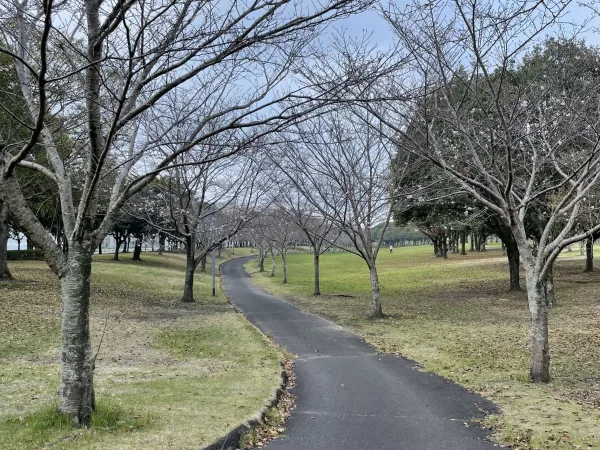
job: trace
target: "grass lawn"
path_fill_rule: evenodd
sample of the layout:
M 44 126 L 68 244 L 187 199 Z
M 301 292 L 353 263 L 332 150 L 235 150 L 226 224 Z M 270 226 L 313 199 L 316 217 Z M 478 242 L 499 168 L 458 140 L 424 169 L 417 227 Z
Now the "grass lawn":
M 55 414 L 59 381 L 59 323 L 60 305 L 57 280 L 43 262 L 12 262 L 9 267 L 17 281 L 0 285 L 0 449 L 166 449 L 198 449 L 212 442 L 255 413 L 279 382 L 279 352 L 240 315 L 236 313 L 221 293 L 211 297 L 211 276 L 198 273 L 195 286 L 196 304 L 179 303 L 182 292 L 184 255 L 142 253 L 143 262 L 132 262 L 130 253 L 122 256 L 123 262 L 113 262 L 110 255 L 96 256 L 93 264 L 91 321 L 94 351 L 102 343 L 96 362 L 95 380 L 98 409 L 92 429 L 74 430 Z M 236 256 L 247 253 L 247 249 L 236 249 Z
M 366 318 L 370 306 L 368 269 L 358 257 L 345 253 L 329 253 L 321 256 L 321 290 L 325 295 L 312 297 L 313 271 L 311 254 L 292 254 L 288 256 L 288 285 L 281 284 L 281 264 L 277 265 L 277 277 L 271 278 L 267 273 L 258 273 L 256 261 L 249 262 L 246 267 L 257 284 L 311 312 L 318 314 L 349 328 L 385 352 L 396 352 L 421 363 L 424 370 L 433 371 L 475 390 L 496 402 L 502 409 L 502 414 L 488 419 L 486 425 L 496 429 L 496 437 L 500 442 L 509 443 L 520 449 L 577 449 L 600 448 L 600 272 L 583 273 L 584 261 L 576 250 L 561 257 L 555 271 L 558 306 L 551 312 L 550 333 L 552 383 L 534 386 L 528 382 L 529 346 L 529 315 L 525 293 L 508 293 L 508 263 L 497 246 L 493 246 L 485 253 L 470 253 L 466 256 L 450 255 L 446 261 L 432 257 L 432 246 L 395 248 L 392 254 L 383 249 L 378 261 L 384 311 L 389 318 L 374 321 Z

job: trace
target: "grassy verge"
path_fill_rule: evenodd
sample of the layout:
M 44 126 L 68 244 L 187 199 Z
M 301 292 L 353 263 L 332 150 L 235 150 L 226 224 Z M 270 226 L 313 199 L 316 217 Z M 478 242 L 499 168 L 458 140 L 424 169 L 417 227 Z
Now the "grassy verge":
M 112 262 L 109 255 L 96 256 L 93 266 L 93 287 L 91 320 L 94 351 L 102 340 L 96 363 L 96 393 L 99 407 L 91 430 L 74 430 L 55 413 L 59 380 L 59 311 L 58 282 L 43 262 L 12 262 L 9 267 L 18 281 L 0 285 L 2 315 L 0 319 L 0 449 L 103 449 L 107 448 L 198 449 L 225 434 L 259 409 L 279 380 L 279 352 L 227 303 L 223 295 L 211 296 L 211 277 L 198 273 L 195 286 L 197 303 L 184 305 L 179 302 L 182 290 L 184 262 L 183 255 L 142 253 L 143 262 L 122 261 Z
M 448 261 L 432 258 L 431 246 L 396 248 L 392 254 L 382 253 L 378 262 L 386 319 L 374 321 L 365 318 L 369 305 L 369 274 L 362 260 L 349 254 L 333 253 L 321 257 L 321 289 L 325 296 L 312 297 L 312 260 L 310 255 L 290 254 L 288 260 L 289 284 L 283 285 L 279 276 L 272 278 L 266 273 L 258 273 L 255 261 L 246 265 L 255 282 L 274 294 L 282 296 L 303 308 L 348 327 L 384 351 L 397 352 L 421 363 L 425 370 L 433 371 L 480 392 L 501 405 L 502 415 L 489 418 L 486 425 L 495 427 L 497 439 L 521 449 L 575 449 L 600 448 L 600 302 L 600 273 L 583 274 L 583 261 L 575 251 L 558 260 L 556 272 L 558 306 L 552 311 L 550 320 L 552 382 L 546 385 L 531 385 L 528 381 L 528 335 L 529 315 L 524 293 L 508 293 L 508 265 L 500 251 L 493 248 L 485 253 L 470 253 L 466 256 L 451 255 Z

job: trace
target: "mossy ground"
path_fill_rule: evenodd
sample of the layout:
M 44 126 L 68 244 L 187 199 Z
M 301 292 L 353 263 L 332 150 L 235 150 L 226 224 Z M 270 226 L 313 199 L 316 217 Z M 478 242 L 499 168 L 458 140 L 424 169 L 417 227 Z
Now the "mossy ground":
M 21 261 L 9 263 L 16 282 L 0 284 L 0 449 L 104 449 L 108 448 L 181 449 L 197 449 L 212 442 L 254 414 L 279 382 L 279 351 L 267 341 L 229 304 L 221 293 L 212 298 L 210 275 L 197 273 L 195 288 L 196 303 L 181 304 L 184 271 L 184 255 L 142 253 L 142 262 L 130 262 L 131 254 L 122 255 L 122 262 L 113 262 L 110 255 L 96 256 L 93 264 L 91 321 L 94 351 L 102 340 L 96 363 L 95 381 L 98 409 L 90 429 L 74 429 L 56 414 L 57 390 L 59 383 L 60 303 L 57 280 L 44 263 Z
M 578 252 L 565 253 L 558 261 L 555 273 L 558 305 L 551 313 L 550 336 L 552 383 L 534 386 L 528 382 L 529 342 L 529 315 L 525 293 L 508 293 L 508 265 L 497 245 L 483 253 L 470 253 L 466 256 L 450 255 L 448 260 L 433 258 L 431 246 L 394 248 L 392 255 L 386 250 L 381 253 L 378 262 L 385 319 L 375 321 L 366 318 L 370 306 L 368 269 L 363 261 L 348 253 L 327 253 L 321 257 L 321 297 L 313 297 L 313 270 L 311 254 L 292 254 L 288 256 L 288 285 L 281 284 L 279 262 L 276 277 L 271 278 L 268 273 L 258 273 L 256 263 L 251 261 L 246 266 L 256 283 L 273 293 L 284 297 L 304 309 L 323 316 L 351 329 L 385 352 L 397 352 L 421 363 L 425 370 L 433 371 L 482 393 L 501 407 L 503 414 L 489 418 L 486 424 L 495 428 L 497 439 L 521 449 L 575 449 L 600 448 L 600 272 L 583 273 L 584 263 Z

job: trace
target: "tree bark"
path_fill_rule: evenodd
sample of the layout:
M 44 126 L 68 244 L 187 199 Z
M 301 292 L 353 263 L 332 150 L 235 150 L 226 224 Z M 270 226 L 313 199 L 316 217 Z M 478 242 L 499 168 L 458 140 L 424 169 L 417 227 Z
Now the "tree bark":
M 460 255 L 467 255 L 466 250 L 466 231 L 462 231 L 460 234 L 461 246 L 461 250 Z
M 370 277 L 372 297 L 372 309 L 371 313 L 369 317 L 375 319 L 384 317 L 382 310 L 380 288 L 377 271 L 374 265 L 370 269 Z
M 136 239 L 134 245 L 134 249 L 133 253 L 132 260 L 137 261 L 141 261 L 141 257 L 142 245 L 141 239 Z
M 158 254 L 161 255 L 162 255 L 165 249 L 165 245 L 166 237 L 165 233 L 161 232 L 159 232 L 159 243 Z
M 549 369 L 550 363 L 550 357 L 548 337 L 548 310 L 543 289 L 543 285 L 536 281 L 531 288 L 528 282 L 528 292 L 531 314 L 531 354 L 530 381 L 534 383 L 543 382 L 550 382 L 550 377 Z
M 553 308 L 556 304 L 553 273 L 553 265 L 548 271 L 545 283 L 545 294 L 546 302 L 549 308 Z
M 585 272 L 591 272 L 594 270 L 593 265 L 593 245 L 594 241 L 592 236 L 589 236 L 586 241 L 585 248 L 586 246 L 586 259 Z
M 313 295 L 318 297 L 321 293 L 320 292 L 320 269 L 319 265 L 320 261 L 320 251 L 315 248 L 313 257 L 314 273 L 314 290 Z
M 200 264 L 200 269 L 201 273 L 206 273 L 206 269 L 207 257 L 206 255 L 201 259 Z
M 520 255 L 519 250 L 517 244 L 513 241 L 509 241 L 506 245 L 506 252 L 509 265 L 510 279 L 510 291 L 520 291 Z
M 91 344 L 89 325 L 90 284 L 92 258 L 90 252 L 72 243 L 69 247 L 67 258 L 66 269 L 60 280 L 62 303 L 62 331 L 61 376 L 59 412 L 68 416 L 73 424 L 79 426 L 89 424 L 91 414 L 95 409 L 95 397 L 93 383 L 94 362 Z
M 262 248 L 260 248 L 259 251 L 258 259 L 259 261 L 259 272 L 263 272 L 265 271 L 264 266 L 264 262 L 265 256 L 264 252 Z
M 121 244 L 121 240 L 119 239 L 115 239 L 115 247 L 113 259 L 115 261 L 119 261 L 119 252 Z
M 102 244 L 99 244 L 98 249 L 99 254 L 102 255 Z
M 444 234 L 442 238 L 442 255 L 443 259 L 447 259 L 448 257 L 448 239 L 446 235 Z
M 0 281 L 11 281 L 13 278 L 8 267 L 8 249 L 7 247 L 9 235 L 8 220 L 8 208 L 6 204 L 0 201 Z
M 287 264 L 286 251 L 283 251 L 282 254 L 282 260 L 283 278 L 283 282 L 284 284 L 288 283 L 287 274 Z
M 194 244 L 191 238 L 186 238 L 186 268 L 184 286 L 184 290 L 183 295 L 181 301 L 184 302 L 189 303 L 194 301 L 194 295 L 193 291 L 194 287 L 194 277 L 196 265 L 195 264 L 195 255 Z
M 474 242 L 475 238 L 474 237 L 474 233 L 471 233 L 470 240 L 470 247 L 469 251 L 472 252 L 475 250 L 474 245 L 475 245 Z
M 272 254 L 272 267 L 271 271 L 270 276 L 273 277 L 275 276 L 276 262 L 276 258 L 273 252 Z

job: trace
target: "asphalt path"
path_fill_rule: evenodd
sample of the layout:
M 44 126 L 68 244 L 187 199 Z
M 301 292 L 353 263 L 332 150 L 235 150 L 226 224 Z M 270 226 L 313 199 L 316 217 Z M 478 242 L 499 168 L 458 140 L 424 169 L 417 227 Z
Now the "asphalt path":
M 456 384 L 434 374 L 420 371 L 414 362 L 401 357 L 376 353 L 374 348 L 352 333 L 317 316 L 303 312 L 290 304 L 265 292 L 253 284 L 242 266 L 249 258 L 231 260 L 221 267 L 224 289 L 235 306 L 253 323 L 287 350 L 299 356 L 295 362 L 296 386 L 291 393 L 296 396 L 296 404 L 283 436 L 269 443 L 265 448 L 272 450 L 357 450 L 380 449 L 435 450 L 475 450 L 498 448 L 486 439 L 486 432 L 472 421 L 496 410 L 492 403 Z

